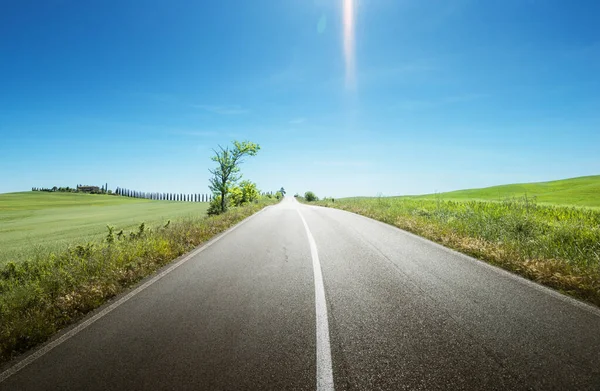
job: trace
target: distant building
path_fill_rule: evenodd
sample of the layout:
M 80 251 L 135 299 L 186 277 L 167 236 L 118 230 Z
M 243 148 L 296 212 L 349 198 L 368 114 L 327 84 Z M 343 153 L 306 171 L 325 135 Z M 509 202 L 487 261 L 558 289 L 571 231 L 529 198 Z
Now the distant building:
M 100 188 L 97 186 L 77 186 L 77 190 L 78 192 L 93 193 L 98 193 L 100 192 Z

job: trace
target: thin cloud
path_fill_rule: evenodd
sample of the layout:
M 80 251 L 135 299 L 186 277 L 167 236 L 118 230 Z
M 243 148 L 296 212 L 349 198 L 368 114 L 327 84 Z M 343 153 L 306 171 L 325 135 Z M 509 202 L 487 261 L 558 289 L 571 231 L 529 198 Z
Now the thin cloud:
M 408 111 L 415 111 L 422 110 L 459 103 L 476 101 L 482 99 L 489 97 L 489 94 L 473 93 L 468 94 L 464 94 L 446 97 L 441 99 L 421 100 L 405 100 L 398 103 L 393 106 L 392 109 L 398 109 Z
M 197 108 L 217 114 L 224 115 L 239 115 L 246 114 L 250 113 L 250 110 L 243 108 L 238 105 L 232 105 L 228 106 L 224 105 L 192 105 L 192 107 Z
M 209 137 L 216 136 L 218 132 L 212 131 L 190 130 L 174 130 L 170 131 L 171 134 L 188 136 L 199 137 Z
M 302 123 L 306 122 L 306 118 L 302 117 L 298 117 L 300 118 L 295 118 L 289 121 L 289 124 L 294 125 L 302 124 Z
M 473 101 L 489 97 L 489 94 L 475 93 L 471 93 L 469 94 L 465 94 L 447 97 L 448 98 L 443 99 L 442 103 L 453 103 L 464 102 Z
M 370 165 L 372 163 L 365 161 L 343 160 L 334 160 L 330 161 L 315 161 L 314 164 L 319 166 L 336 167 L 365 167 Z
M 439 71 L 441 69 L 427 61 L 415 61 L 417 62 L 407 63 L 392 67 L 378 67 L 362 70 L 358 76 L 363 84 L 386 83 L 392 81 L 414 81 L 415 77 L 428 75 L 426 76 L 430 77 L 432 73 Z

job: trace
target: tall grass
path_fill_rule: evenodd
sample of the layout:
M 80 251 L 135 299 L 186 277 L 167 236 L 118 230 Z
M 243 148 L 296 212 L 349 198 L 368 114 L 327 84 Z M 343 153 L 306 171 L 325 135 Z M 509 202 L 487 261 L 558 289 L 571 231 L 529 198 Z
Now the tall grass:
M 489 262 L 566 293 L 600 306 L 600 210 L 575 207 L 539 205 L 533 199 L 523 198 L 506 199 L 502 202 L 470 201 L 452 201 L 437 199 L 381 198 L 339 199 L 334 202 L 324 201 L 318 204 L 346 210 L 379 220 L 435 241 L 449 247 Z
M 220 216 L 185 219 L 174 223 L 168 222 L 158 226 L 148 227 L 143 223 L 135 230 L 126 232 L 109 227 L 105 240 L 78 244 L 58 251 L 45 252 L 40 248 L 32 258 L 18 262 L 9 262 L 0 266 L 0 362 L 6 361 L 16 354 L 44 341 L 63 327 L 77 320 L 90 311 L 171 261 L 266 206 L 275 203 L 275 200 L 264 199 L 259 202 L 232 209 Z

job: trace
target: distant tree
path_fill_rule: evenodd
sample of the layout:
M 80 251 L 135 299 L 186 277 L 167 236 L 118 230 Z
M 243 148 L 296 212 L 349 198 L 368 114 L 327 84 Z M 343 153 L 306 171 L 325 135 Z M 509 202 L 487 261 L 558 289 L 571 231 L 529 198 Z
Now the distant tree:
M 318 201 L 318 197 L 311 191 L 306 191 L 304 197 L 308 202 Z
M 278 191 L 284 196 L 285 196 L 286 192 L 284 188 L 285 187 L 280 187 L 282 188 Z
M 219 145 L 219 151 L 212 149 L 215 154 L 210 159 L 217 163 L 217 168 L 208 170 L 214 176 L 210 180 L 210 188 L 214 195 L 220 195 L 220 208 L 218 208 L 218 213 L 223 213 L 226 209 L 226 198 L 231 186 L 241 178 L 240 171 L 240 165 L 244 162 L 243 158 L 247 156 L 255 156 L 261 148 L 258 144 L 247 141 L 240 142 L 234 140 L 232 149 L 229 147 L 224 148 Z

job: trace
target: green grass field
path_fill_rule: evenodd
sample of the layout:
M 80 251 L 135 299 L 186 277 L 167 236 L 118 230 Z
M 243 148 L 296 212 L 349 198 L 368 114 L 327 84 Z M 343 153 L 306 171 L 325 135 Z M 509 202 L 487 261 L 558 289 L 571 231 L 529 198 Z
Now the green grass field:
M 156 201 L 105 195 L 70 193 L 23 192 L 17 193 L 0 194 L 0 264 L 10 261 L 20 261 L 39 251 L 58 251 L 70 244 L 98 240 L 107 234 L 107 225 L 115 226 L 117 232 L 121 229 L 130 230 L 145 222 L 147 226 L 157 225 L 187 217 L 196 217 L 205 216 L 209 203 L 196 203 Z
M 432 194 L 414 197 L 415 198 L 440 198 L 444 200 L 455 200 L 459 201 L 474 200 L 501 201 L 513 197 L 534 197 L 538 203 L 561 205 L 567 205 L 591 207 L 600 207 L 600 175 L 597 175 L 545 182 L 503 185 L 479 189 L 472 189 L 449 192 L 437 194 Z

